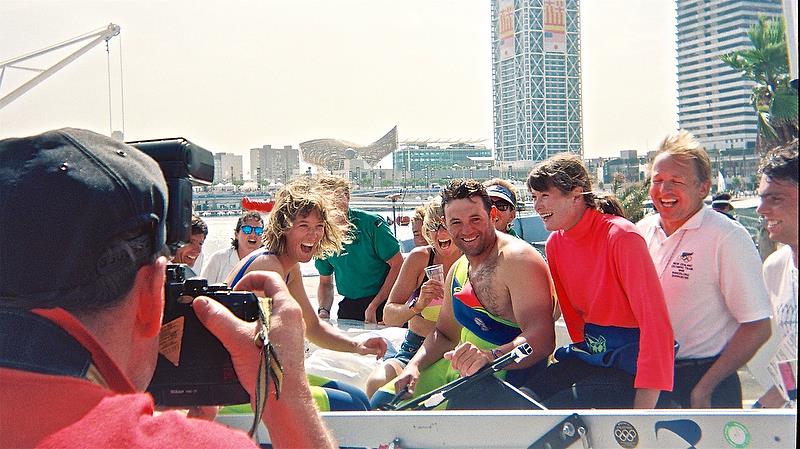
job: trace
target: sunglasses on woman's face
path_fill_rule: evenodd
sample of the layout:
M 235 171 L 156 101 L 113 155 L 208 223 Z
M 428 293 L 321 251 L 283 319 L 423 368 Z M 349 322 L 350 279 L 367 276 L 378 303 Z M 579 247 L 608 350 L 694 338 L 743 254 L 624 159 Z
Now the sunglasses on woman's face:
M 441 229 L 446 229 L 443 223 L 440 222 L 434 226 L 428 226 L 428 230 L 430 233 L 431 234 L 435 234 Z
M 500 211 L 506 212 L 512 206 L 506 202 L 502 201 L 496 201 L 491 203 Z
M 261 236 L 263 232 L 263 227 L 255 227 L 248 225 L 242 225 L 240 229 L 242 232 L 248 235 L 254 232 L 257 236 Z

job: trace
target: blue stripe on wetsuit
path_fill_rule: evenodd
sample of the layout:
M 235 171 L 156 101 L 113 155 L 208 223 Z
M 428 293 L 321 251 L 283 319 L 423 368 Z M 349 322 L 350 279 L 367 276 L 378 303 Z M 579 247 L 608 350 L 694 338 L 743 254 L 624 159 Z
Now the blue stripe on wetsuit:
M 452 284 L 453 298 L 453 310 L 456 320 L 463 326 L 480 338 L 486 341 L 499 346 L 508 343 L 521 334 L 520 328 L 515 324 L 494 315 L 487 311 L 477 298 L 468 278 L 468 266 L 460 265 L 466 263 L 466 259 L 462 259 L 457 262 L 458 266 L 454 272 Z

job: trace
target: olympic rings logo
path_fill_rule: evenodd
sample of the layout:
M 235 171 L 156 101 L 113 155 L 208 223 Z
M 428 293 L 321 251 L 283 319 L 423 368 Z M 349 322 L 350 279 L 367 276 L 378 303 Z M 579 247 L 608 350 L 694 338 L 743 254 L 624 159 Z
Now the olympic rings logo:
M 614 434 L 616 438 L 622 441 L 631 442 L 635 441 L 639 437 L 635 429 L 623 429 L 617 428 L 619 429 L 615 429 Z
M 620 446 L 625 449 L 633 449 L 638 445 L 639 439 L 637 430 L 629 422 L 621 421 L 614 426 L 614 435 L 615 439 Z

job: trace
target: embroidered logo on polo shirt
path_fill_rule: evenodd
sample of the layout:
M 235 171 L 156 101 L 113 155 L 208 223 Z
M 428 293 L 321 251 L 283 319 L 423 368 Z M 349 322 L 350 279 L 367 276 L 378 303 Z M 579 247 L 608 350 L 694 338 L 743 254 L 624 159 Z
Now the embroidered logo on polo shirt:
M 688 280 L 690 278 L 690 274 L 693 270 L 693 252 L 681 252 L 677 260 L 673 260 L 670 265 L 671 277 Z

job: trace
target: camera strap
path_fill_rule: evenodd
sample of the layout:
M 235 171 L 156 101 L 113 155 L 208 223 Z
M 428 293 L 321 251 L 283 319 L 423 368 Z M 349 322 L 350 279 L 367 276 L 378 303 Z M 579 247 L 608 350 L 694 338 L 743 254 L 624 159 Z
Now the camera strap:
M 283 370 L 280 362 L 268 337 L 270 318 L 274 299 L 270 298 L 260 298 L 258 302 L 258 320 L 260 324 L 255 339 L 256 345 L 260 347 L 259 365 L 255 391 L 255 398 L 254 421 L 248 433 L 250 437 L 254 435 L 266 407 L 269 391 L 270 382 L 274 383 L 276 401 L 280 396 L 280 392 L 283 379 Z

